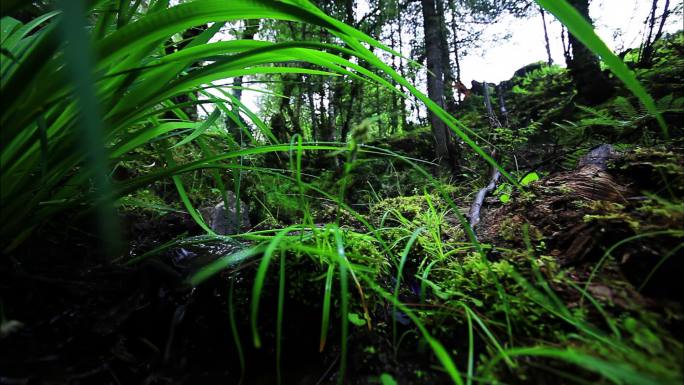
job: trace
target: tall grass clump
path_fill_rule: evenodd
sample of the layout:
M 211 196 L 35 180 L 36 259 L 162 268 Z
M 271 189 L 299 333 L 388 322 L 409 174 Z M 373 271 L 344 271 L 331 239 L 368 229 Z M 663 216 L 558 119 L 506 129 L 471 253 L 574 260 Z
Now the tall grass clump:
M 189 95 L 190 104 L 202 104 L 193 95 L 204 88 L 216 87 L 213 82 L 251 74 L 296 73 L 351 76 L 358 79 L 377 82 L 398 93 L 388 80 L 336 54 L 341 53 L 357 57 L 419 98 L 477 153 L 502 172 L 513 184 L 518 184 L 464 132 L 465 127 L 374 55 L 366 45 L 396 53 L 360 32 L 328 16 L 305 0 L 268 1 L 264 0 L 236 1 L 205 0 L 169 7 L 168 1 L 159 0 L 144 8 L 139 1 L 121 8 L 118 1 L 88 2 L 86 7 L 79 1 L 57 2 L 60 8 L 37 18 L 25 25 L 9 17 L 3 17 L 3 59 L 1 69 L 2 147 L 0 173 L 2 206 L 0 234 L 8 243 L 4 250 L 11 250 L 24 241 L 38 225 L 61 211 L 95 204 L 106 218 L 108 201 L 157 179 L 189 171 L 187 165 L 178 165 L 158 173 L 112 185 L 107 176 L 116 163 L 126 160 L 133 150 L 148 145 L 165 135 L 185 129 L 193 132 L 180 144 L 190 142 L 210 125 L 188 121 L 174 97 Z M 273 43 L 251 40 L 235 40 L 207 44 L 225 22 L 251 18 L 269 18 L 307 23 L 325 28 L 344 42 L 346 47 L 310 42 Z M 602 58 L 651 111 L 651 100 L 629 70 L 605 46 L 586 22 L 564 1 L 553 3 L 539 1 Z M 168 50 L 171 36 L 187 29 L 210 24 L 214 24 L 176 50 Z M 269 144 L 276 145 L 277 140 L 266 125 L 240 104 L 239 109 L 251 117 Z M 233 156 L 209 155 L 193 168 L 227 167 L 222 161 Z M 230 111 L 234 101 L 224 92 L 225 98 L 214 97 L 207 102 L 223 105 L 222 111 Z M 276 66 L 272 64 L 295 61 L 313 64 L 322 70 L 293 66 Z M 257 152 L 282 151 L 277 147 Z M 13 2 L 6 9 L 21 7 Z M 169 122 L 166 113 L 176 117 Z M 654 115 L 662 120 L 654 108 Z

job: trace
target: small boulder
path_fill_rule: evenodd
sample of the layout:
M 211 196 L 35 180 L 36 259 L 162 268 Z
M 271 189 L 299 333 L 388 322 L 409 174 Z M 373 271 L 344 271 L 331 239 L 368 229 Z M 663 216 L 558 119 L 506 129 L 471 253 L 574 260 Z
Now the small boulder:
M 239 207 L 240 212 L 238 217 L 237 198 L 233 192 L 227 191 L 227 201 L 228 207 L 226 207 L 226 202 L 222 201 L 214 206 L 201 209 L 200 211 L 205 220 L 214 232 L 220 235 L 230 235 L 238 233 L 240 229 L 246 229 L 251 227 L 248 214 L 250 208 L 241 200 Z
M 597 167 L 602 170 L 606 170 L 608 161 L 617 158 L 619 154 L 612 145 L 608 144 L 603 144 L 594 148 L 588 153 L 582 157 L 579 161 L 578 168 L 592 165 Z

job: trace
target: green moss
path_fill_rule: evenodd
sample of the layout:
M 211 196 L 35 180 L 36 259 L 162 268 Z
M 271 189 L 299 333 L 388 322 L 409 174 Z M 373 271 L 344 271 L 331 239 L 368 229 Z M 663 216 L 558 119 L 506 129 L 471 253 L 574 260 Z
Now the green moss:
M 429 210 L 429 205 L 425 195 L 415 195 L 413 196 L 405 196 L 385 199 L 373 205 L 370 209 L 371 217 L 379 226 L 383 218 L 398 219 L 402 218 L 411 221 L 417 218 L 422 214 Z M 443 208 L 445 205 L 441 199 L 433 195 L 429 197 L 436 207 Z
M 451 216 L 447 205 L 440 197 L 429 195 L 422 195 L 392 198 L 383 200 L 372 206 L 370 210 L 370 220 L 376 225 L 384 229 L 383 234 L 388 244 L 398 249 L 402 247 L 413 232 L 421 229 L 416 240 L 417 247 L 412 251 L 413 260 L 423 261 L 427 258 L 443 258 L 446 253 L 454 248 L 456 243 L 464 240 L 464 232 L 457 220 Z
M 381 250 L 381 246 L 378 240 L 372 236 L 351 231 L 345 231 L 345 254 L 350 258 L 352 262 L 364 265 L 373 276 L 387 271 L 390 265 L 385 255 Z
M 170 205 L 166 203 L 163 199 L 150 189 L 141 189 L 119 199 L 119 207 L 125 212 L 140 212 L 148 215 L 159 216 L 167 213 L 171 211 L 175 211 L 180 210 L 179 203 L 175 202 Z

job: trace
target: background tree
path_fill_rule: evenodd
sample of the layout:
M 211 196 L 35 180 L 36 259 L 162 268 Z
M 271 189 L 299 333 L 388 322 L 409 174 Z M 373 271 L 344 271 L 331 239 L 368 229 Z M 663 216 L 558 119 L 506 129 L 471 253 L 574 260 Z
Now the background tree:
M 544 8 L 539 7 L 539 9 L 543 25 L 544 37 L 545 45 L 547 56 L 547 63 L 550 67 L 553 63 L 553 61 L 551 53 L 550 44 L 547 27 L 546 16 L 546 12 L 542 9 Z
M 574 36 L 568 33 L 568 37 L 572 55 L 570 59 L 566 64 L 570 72 L 577 90 L 577 101 L 584 104 L 593 105 L 597 105 L 606 100 L 613 95 L 614 90 L 606 75 L 602 72 L 599 63 L 599 59 Z M 579 13 L 591 24 L 592 23 L 589 13 L 589 0 L 570 0 L 569 3 L 576 8 Z
M 662 37 L 664 27 L 667 19 L 671 12 L 670 9 L 670 0 L 665 0 L 662 13 L 659 17 L 657 16 L 658 0 L 653 0 L 650 13 L 645 23 L 648 25 L 648 32 L 640 52 L 639 65 L 642 67 L 648 67 L 652 64 L 653 44 Z M 654 35 L 655 24 L 658 23 L 658 27 Z
M 425 40 L 425 53 L 427 69 L 429 72 L 427 82 L 428 97 L 438 105 L 443 108 L 445 107 L 444 92 L 444 80 L 445 66 L 449 64 L 443 62 L 443 51 L 449 48 L 442 46 L 443 42 L 441 29 L 443 13 L 439 14 L 437 8 L 436 0 L 421 0 L 423 19 L 423 25 Z M 443 121 L 431 111 L 428 113 L 433 135 L 435 142 L 435 150 L 437 161 L 444 167 L 453 169 L 453 165 L 449 148 L 450 135 L 447 131 L 447 127 Z

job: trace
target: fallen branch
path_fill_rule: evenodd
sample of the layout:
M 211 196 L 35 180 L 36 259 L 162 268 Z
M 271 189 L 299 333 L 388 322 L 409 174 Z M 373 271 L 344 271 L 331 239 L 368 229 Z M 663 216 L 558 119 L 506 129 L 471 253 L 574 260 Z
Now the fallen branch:
M 501 174 L 499 170 L 495 167 L 492 167 L 491 177 L 489 183 L 483 188 L 479 190 L 474 201 L 471 206 L 469 213 L 470 222 L 470 226 L 475 234 L 475 228 L 480 221 L 480 211 L 484 201 L 485 197 L 495 189 Z M 487 113 L 491 127 L 501 128 L 501 124 L 494 113 L 491 104 L 488 86 L 486 80 L 484 83 L 484 102 L 487 109 Z M 502 112 L 506 111 L 503 102 L 503 98 L 500 99 Z M 493 150 L 491 154 L 492 158 L 496 160 L 496 150 Z
M 472 227 L 475 232 L 474 228 L 480 221 L 480 211 L 483 204 L 485 198 L 487 194 L 491 193 L 496 187 L 496 185 L 501 174 L 498 169 L 494 169 L 494 171 L 490 180 L 489 184 L 485 187 L 479 190 L 474 201 L 471 206 L 469 213 L 470 223 L 471 229 Z

